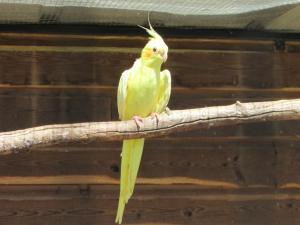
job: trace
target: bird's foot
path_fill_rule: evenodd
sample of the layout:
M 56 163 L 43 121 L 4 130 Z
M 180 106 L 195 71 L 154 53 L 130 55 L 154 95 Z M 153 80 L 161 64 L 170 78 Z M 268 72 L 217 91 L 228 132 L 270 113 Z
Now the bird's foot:
M 159 119 L 159 114 L 155 112 L 156 113 L 151 113 L 150 117 L 151 115 L 151 119 L 157 118 L 156 119 L 156 124 L 158 127 Z
M 137 129 L 140 130 L 140 129 L 143 124 L 143 119 L 141 117 L 137 116 L 133 116 L 132 118 L 135 122 L 137 126 Z
M 171 112 L 170 108 L 166 107 L 165 109 L 165 113 L 169 116 L 171 113 Z

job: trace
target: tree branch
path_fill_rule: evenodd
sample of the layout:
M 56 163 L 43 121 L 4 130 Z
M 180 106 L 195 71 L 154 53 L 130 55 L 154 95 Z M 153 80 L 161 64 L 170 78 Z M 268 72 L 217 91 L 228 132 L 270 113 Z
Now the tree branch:
M 160 136 L 177 132 L 195 129 L 231 125 L 245 123 L 281 120 L 293 120 L 300 119 L 300 98 L 293 100 L 285 100 L 264 102 L 246 103 L 237 102 L 231 105 L 225 106 L 208 107 L 195 109 L 183 110 L 172 110 L 168 116 L 165 112 L 159 116 L 159 122 L 157 123 L 156 119 L 148 118 L 144 119 L 144 125 L 138 130 L 134 121 L 97 122 L 68 124 L 42 126 L 21 130 L 0 133 L 0 154 L 6 154 L 21 150 L 24 150 L 37 145 L 50 145 L 58 143 L 77 142 L 83 142 L 95 140 L 118 140 L 135 138 Z

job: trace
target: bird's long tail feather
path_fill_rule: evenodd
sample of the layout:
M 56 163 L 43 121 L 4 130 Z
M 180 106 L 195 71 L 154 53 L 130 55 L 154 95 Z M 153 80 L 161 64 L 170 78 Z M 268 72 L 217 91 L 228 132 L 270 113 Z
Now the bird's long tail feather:
M 123 140 L 122 156 L 121 169 L 120 192 L 119 201 L 117 214 L 115 222 L 121 224 L 125 207 L 125 205 L 133 194 L 135 184 L 142 155 L 144 143 L 144 139 L 133 139 L 129 140 Z

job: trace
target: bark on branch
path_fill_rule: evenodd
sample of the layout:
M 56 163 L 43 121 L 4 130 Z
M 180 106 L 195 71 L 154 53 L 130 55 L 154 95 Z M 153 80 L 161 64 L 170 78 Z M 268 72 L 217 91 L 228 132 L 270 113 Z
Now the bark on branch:
M 165 113 L 160 115 L 158 124 L 156 119 L 148 118 L 144 118 L 144 125 L 138 130 L 134 121 L 97 122 L 79 123 L 72 124 L 50 125 L 42 126 L 20 130 L 0 133 L 0 154 L 6 154 L 25 149 L 39 145 L 49 145 L 58 143 L 75 142 L 85 142 L 95 140 L 116 140 L 145 137 L 152 137 L 164 135 L 176 132 L 202 128 L 205 128 L 246 123 L 265 121 L 286 120 L 295 120 L 300 119 L 300 98 L 293 100 L 285 100 L 264 102 L 246 103 L 237 102 L 233 105 L 200 108 L 185 110 L 177 110 L 171 111 L 169 115 Z

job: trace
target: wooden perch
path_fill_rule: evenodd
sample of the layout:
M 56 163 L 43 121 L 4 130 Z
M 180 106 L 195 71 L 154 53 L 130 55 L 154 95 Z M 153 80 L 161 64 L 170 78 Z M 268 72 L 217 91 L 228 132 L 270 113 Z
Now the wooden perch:
M 159 122 L 154 118 L 149 117 L 144 119 L 144 125 L 138 130 L 134 121 L 97 122 L 78 123 L 72 124 L 49 125 L 8 132 L 0 133 L 0 153 L 5 154 L 17 151 L 39 145 L 49 145 L 58 143 L 75 142 L 85 142 L 95 140 L 118 140 L 134 138 L 159 136 L 177 132 L 195 129 L 255 122 L 282 120 L 293 120 L 300 119 L 300 98 L 293 100 L 284 100 L 263 102 L 247 103 L 236 102 L 235 104 L 224 106 L 209 107 L 194 109 L 170 111 L 169 115 L 165 113 L 159 115 Z

